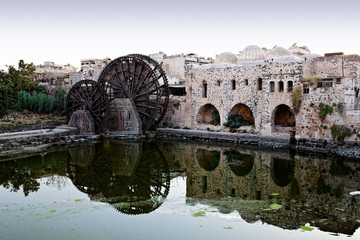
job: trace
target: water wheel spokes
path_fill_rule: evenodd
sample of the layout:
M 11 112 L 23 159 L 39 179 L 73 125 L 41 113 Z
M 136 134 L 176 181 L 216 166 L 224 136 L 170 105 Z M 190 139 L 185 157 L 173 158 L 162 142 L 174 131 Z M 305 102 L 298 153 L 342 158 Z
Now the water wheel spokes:
M 116 98 L 129 98 L 134 102 L 136 109 L 140 116 L 142 122 L 143 130 L 146 130 L 154 126 L 159 123 L 165 114 L 168 102 L 168 86 L 166 77 L 161 68 L 161 66 L 140 55 L 130 55 L 128 56 L 120 57 L 114 60 L 107 65 L 102 72 L 98 80 L 98 82 L 106 92 L 108 101 L 110 102 Z M 159 79 L 162 79 L 162 84 L 159 83 Z
M 96 132 L 101 132 L 106 124 L 108 105 L 108 100 L 106 96 L 105 92 L 101 86 L 96 82 L 92 80 L 81 80 L 74 85 L 70 90 L 67 96 L 66 103 L 66 113 L 69 120 L 73 112 L 80 110 L 85 110 L 89 111 L 93 119 L 95 124 L 95 128 Z

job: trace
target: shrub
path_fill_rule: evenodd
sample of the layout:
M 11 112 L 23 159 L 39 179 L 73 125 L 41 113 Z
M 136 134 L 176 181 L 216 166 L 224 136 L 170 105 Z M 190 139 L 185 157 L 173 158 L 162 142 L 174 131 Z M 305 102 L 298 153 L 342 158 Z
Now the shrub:
M 226 127 L 232 128 L 231 129 L 240 127 L 241 126 L 251 125 L 254 124 L 244 119 L 242 115 L 231 114 L 228 119 L 228 121 L 223 124 Z
M 26 91 L 22 91 L 18 92 L 18 109 L 21 111 L 28 110 L 33 112 L 42 113 L 46 113 L 57 112 L 62 115 L 65 113 L 66 93 L 64 89 L 58 87 L 53 90 L 52 96 L 47 95 L 44 93 L 38 93 L 34 90 L 31 94 Z
M 16 102 L 16 98 L 15 98 L 13 90 L 11 87 L 4 85 L 0 85 L 0 118 L 4 116 L 6 114 L 8 110 L 13 108 Z
M 343 143 L 346 137 L 348 137 L 351 133 L 351 129 L 348 127 L 344 125 L 334 125 L 331 127 L 331 131 L 332 139 L 338 141 L 339 143 Z
M 328 105 L 323 104 L 325 103 L 320 103 L 319 106 L 320 111 L 319 112 L 319 117 L 322 121 L 323 120 L 325 119 L 327 114 L 331 115 L 333 112 L 333 107 Z
M 217 126 L 220 124 L 220 116 L 217 110 L 213 109 L 211 111 L 212 117 L 212 121 L 211 119 L 210 124 Z

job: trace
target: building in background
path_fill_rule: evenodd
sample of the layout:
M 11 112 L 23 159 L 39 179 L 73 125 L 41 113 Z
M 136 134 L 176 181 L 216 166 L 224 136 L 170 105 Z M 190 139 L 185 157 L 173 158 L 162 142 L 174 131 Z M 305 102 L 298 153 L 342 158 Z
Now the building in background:
M 164 52 L 160 52 L 155 54 L 150 54 L 150 57 L 162 64 L 162 67 L 165 72 L 169 82 L 170 94 L 174 96 L 184 96 L 186 93 L 186 75 L 191 67 L 195 65 L 201 65 L 213 63 L 213 59 L 209 58 L 201 57 L 197 54 L 193 53 L 187 54 L 180 54 L 168 56 Z
M 35 75 L 35 81 L 41 85 L 45 87 L 54 88 L 52 87 L 61 86 L 65 88 L 65 89 L 69 89 L 70 85 L 69 78 L 70 73 L 75 73 L 77 69 L 73 66 L 69 64 L 65 65 L 59 65 L 54 63 L 54 62 L 47 61 L 42 65 L 38 65 L 36 66 Z

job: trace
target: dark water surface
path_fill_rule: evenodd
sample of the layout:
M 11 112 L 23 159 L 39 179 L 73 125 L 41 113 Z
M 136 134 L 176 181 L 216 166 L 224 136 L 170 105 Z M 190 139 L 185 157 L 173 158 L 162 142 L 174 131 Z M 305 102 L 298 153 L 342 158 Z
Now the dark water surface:
M 9 161 L 0 162 L 0 239 L 208 239 L 360 239 L 360 195 L 349 194 L 360 190 L 360 164 L 346 159 L 332 159 L 321 156 L 302 156 L 289 152 L 270 152 L 234 146 L 221 146 L 166 141 L 142 143 L 106 142 L 96 144 L 82 145 L 60 151 Z

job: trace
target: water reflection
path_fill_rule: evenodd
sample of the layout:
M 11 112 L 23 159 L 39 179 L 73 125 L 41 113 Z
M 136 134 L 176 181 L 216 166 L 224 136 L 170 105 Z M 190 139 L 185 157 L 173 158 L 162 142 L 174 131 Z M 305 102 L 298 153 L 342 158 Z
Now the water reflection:
M 187 195 L 189 204 L 201 203 L 216 206 L 223 214 L 237 211 L 244 220 L 251 223 L 259 220 L 286 229 L 298 229 L 309 223 L 320 228 L 321 230 L 352 235 L 360 225 L 360 196 L 351 196 L 349 192 L 360 189 L 360 164 L 340 159 L 335 160 L 312 157 L 302 157 L 281 152 L 270 152 L 245 149 L 229 149 L 225 147 L 207 146 L 207 152 L 220 151 L 220 158 L 215 168 L 208 169 L 198 160 L 186 165 L 187 181 Z M 188 156 L 190 160 L 193 154 L 204 148 L 204 146 L 186 145 L 183 151 L 190 154 Z M 208 162 L 212 161 L 208 155 Z M 203 158 L 201 162 L 207 162 Z
M 116 143 L 105 142 L 101 145 L 84 146 L 70 152 L 71 156 L 68 167 L 70 177 L 76 187 L 81 191 L 88 194 L 92 200 L 95 200 L 109 203 L 122 213 L 129 214 L 139 214 L 150 213 L 159 207 L 163 202 L 168 194 L 170 186 L 170 176 L 168 166 L 162 154 L 154 145 L 134 143 Z
M 271 176 L 275 184 L 276 184 L 281 187 L 284 187 L 291 183 L 294 177 L 295 167 L 295 160 L 293 159 L 285 159 L 273 158 L 271 162 Z
M 215 169 L 218 165 L 220 160 L 220 152 L 218 151 L 211 151 L 204 149 L 198 149 L 196 154 L 198 162 L 201 167 L 207 171 L 211 171 Z
M 52 183 L 61 187 L 61 178 L 69 177 L 76 188 L 85 193 L 93 200 L 109 203 L 120 212 L 127 214 L 138 214 L 149 213 L 160 207 L 168 196 L 170 185 L 170 179 L 180 172 L 186 172 L 186 203 L 192 205 L 198 203 L 214 206 L 222 213 L 238 212 L 242 219 L 250 223 L 260 221 L 286 229 L 297 229 L 310 223 L 324 231 L 352 235 L 360 225 L 360 196 L 350 196 L 350 192 L 360 190 L 360 164 L 342 159 L 328 159 L 321 157 L 302 157 L 297 154 L 279 151 L 272 152 L 250 149 L 189 143 L 182 143 L 167 141 L 153 143 L 133 143 L 105 142 L 97 144 L 79 146 L 69 150 L 0 163 L 0 184 L 11 191 L 22 190 L 25 196 L 38 191 L 40 185 L 37 179 L 47 176 L 54 179 Z
M 233 150 L 229 151 L 225 151 L 224 153 L 225 157 L 226 155 L 227 163 L 234 174 L 238 176 L 244 176 L 248 174 L 252 169 L 254 164 L 254 158 L 252 155 L 246 154 L 241 154 L 240 152 Z

